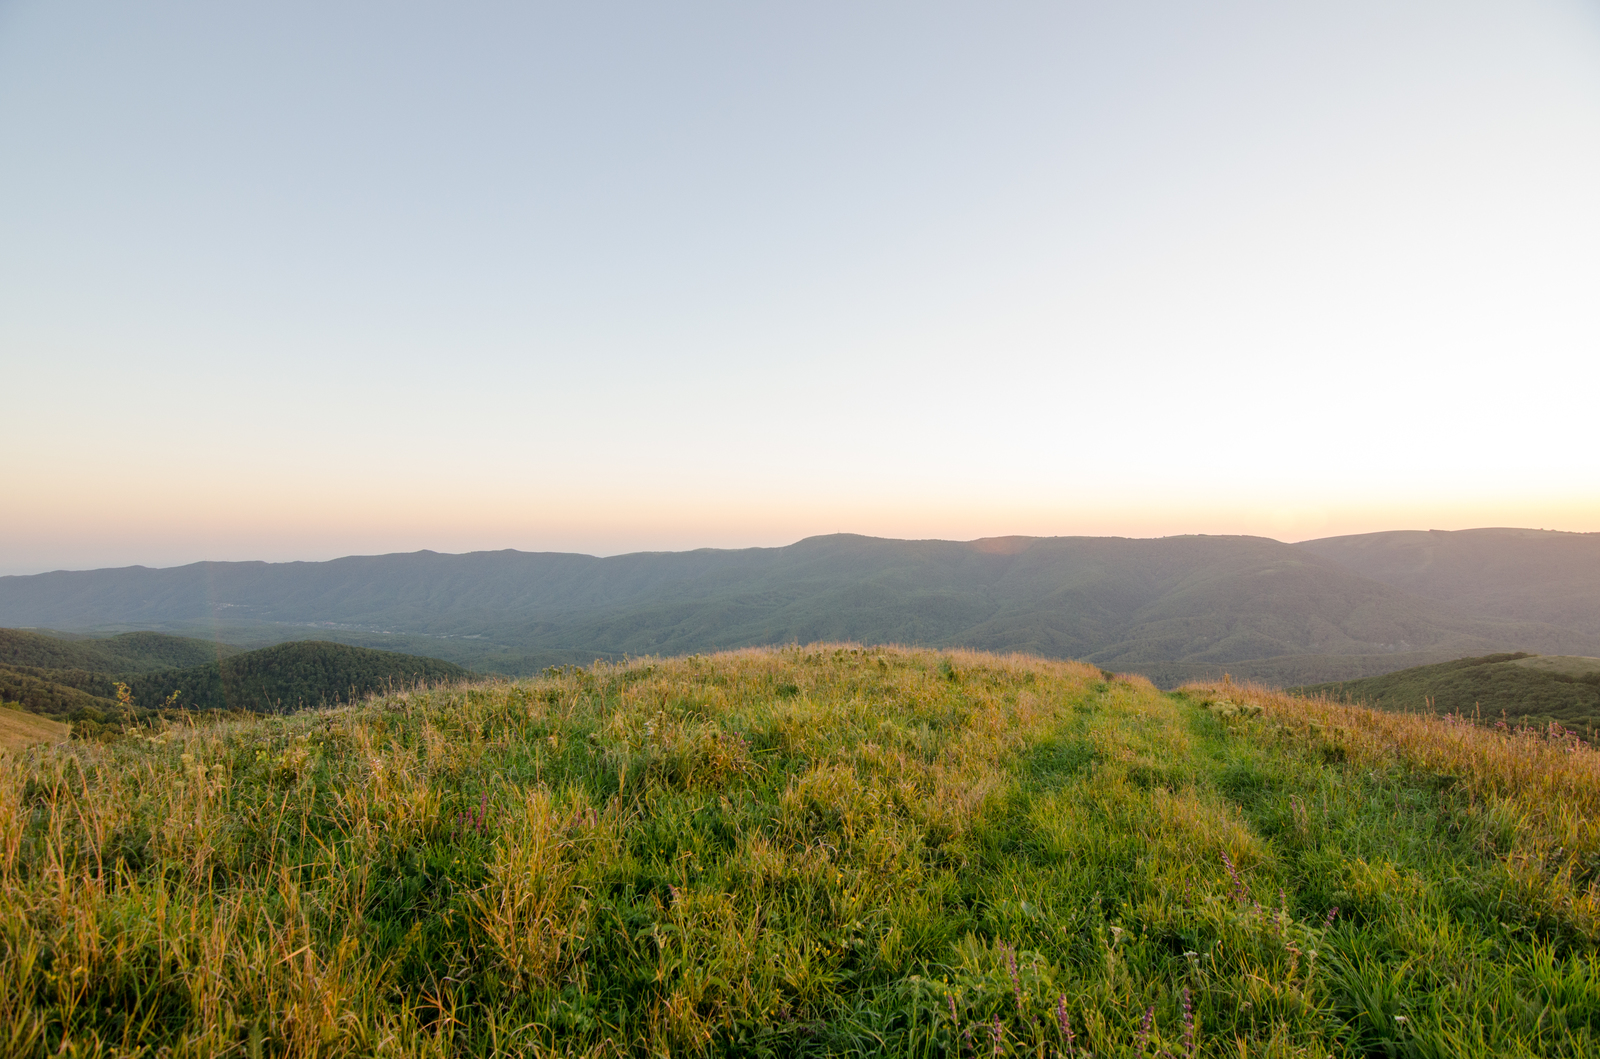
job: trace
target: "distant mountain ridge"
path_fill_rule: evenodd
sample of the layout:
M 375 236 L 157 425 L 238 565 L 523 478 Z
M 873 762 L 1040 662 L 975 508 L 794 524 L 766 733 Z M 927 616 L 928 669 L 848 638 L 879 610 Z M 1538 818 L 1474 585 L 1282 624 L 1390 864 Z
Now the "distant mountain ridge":
M 426 654 L 484 670 L 526 672 L 552 662 L 826 640 L 954 646 L 1079 658 L 1171 682 L 1229 671 L 1291 684 L 1355 678 L 1422 663 L 1507 650 L 1600 655 L 1600 599 L 1569 592 L 1549 604 L 1554 566 L 1577 565 L 1553 582 L 1583 584 L 1600 577 L 1600 535 L 1556 534 L 1581 541 L 1552 544 L 1540 531 L 1495 531 L 1437 535 L 1373 534 L 1290 545 L 1260 537 L 1196 536 L 1162 538 L 1012 537 L 965 542 L 888 540 L 845 534 L 808 538 L 788 547 L 634 554 L 602 558 L 565 553 L 483 552 L 449 556 L 431 552 L 343 558 L 323 563 L 200 563 L 164 570 L 132 568 L 0 578 L 0 624 L 76 629 L 149 628 L 198 632 L 243 643 L 315 636 Z M 1488 568 L 1509 572 L 1475 587 L 1467 573 L 1485 548 L 1509 554 Z
M 1392 587 L 1487 618 L 1550 624 L 1589 635 L 1600 635 L 1600 533 L 1576 533 L 1510 528 L 1489 528 L 1460 531 L 1395 531 L 1308 541 L 1296 546 Z

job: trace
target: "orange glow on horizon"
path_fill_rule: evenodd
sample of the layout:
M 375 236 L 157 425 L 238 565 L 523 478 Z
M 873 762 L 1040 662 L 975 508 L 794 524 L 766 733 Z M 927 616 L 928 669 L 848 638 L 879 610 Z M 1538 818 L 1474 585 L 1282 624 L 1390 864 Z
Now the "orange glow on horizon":
M 463 487 L 457 495 L 376 490 L 349 492 L 330 485 L 296 491 L 217 489 L 196 485 L 185 495 L 150 496 L 128 488 L 30 497 L 25 500 L 42 517 L 0 528 L 9 574 L 114 565 L 166 566 L 201 560 L 324 560 L 342 555 L 421 550 L 452 552 L 502 549 L 570 551 L 604 555 L 636 551 L 788 545 L 807 536 L 844 532 L 889 538 L 966 540 L 1002 536 L 1107 536 L 1152 537 L 1197 533 L 1258 535 L 1288 541 L 1399 529 L 1459 529 L 1506 526 L 1581 532 L 1600 532 L 1600 503 L 1555 496 L 1456 499 L 1387 497 L 1312 504 L 1295 497 L 1242 496 L 1236 504 L 1212 498 L 1176 498 L 1160 504 L 1129 495 L 1108 495 L 1052 504 L 1023 502 L 1013 497 L 918 499 L 756 495 L 745 498 L 668 496 L 636 489 L 554 491 L 534 498 Z

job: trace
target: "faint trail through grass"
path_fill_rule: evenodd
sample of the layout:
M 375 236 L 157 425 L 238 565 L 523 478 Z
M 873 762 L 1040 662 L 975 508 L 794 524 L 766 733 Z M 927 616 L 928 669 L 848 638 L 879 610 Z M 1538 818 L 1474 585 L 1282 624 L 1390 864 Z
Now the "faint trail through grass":
M 1229 685 L 1162 694 L 1142 678 L 1109 678 L 1093 667 L 1026 658 L 829 645 L 560 670 L 537 680 L 403 692 L 338 710 L 146 733 L 135 741 L 13 752 L 0 779 L 0 1049 L 7 1055 L 665 1055 L 1590 1055 L 1600 1036 L 1600 966 L 1595 958 L 1597 754 L 1568 742 L 1359 711 Z

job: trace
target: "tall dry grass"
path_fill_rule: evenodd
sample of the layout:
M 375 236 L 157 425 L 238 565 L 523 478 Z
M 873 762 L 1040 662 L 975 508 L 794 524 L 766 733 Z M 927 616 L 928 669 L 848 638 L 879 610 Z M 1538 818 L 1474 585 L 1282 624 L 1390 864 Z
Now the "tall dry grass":
M 1291 700 L 1255 688 L 1197 689 L 1176 696 L 1078 664 L 970 653 L 817 645 L 561 670 L 535 680 L 407 690 L 329 712 L 173 726 L 114 744 L 31 749 L 0 760 L 0 1054 L 23 1056 L 861 1055 L 1185 1055 L 1471 1054 L 1586 1055 L 1600 1038 L 1600 997 L 1593 928 L 1592 758 L 1553 742 Z
M 1346 760 L 1377 768 L 1399 767 L 1431 775 L 1467 797 L 1467 811 L 1482 820 L 1495 840 L 1504 870 L 1522 901 L 1550 910 L 1592 936 L 1600 927 L 1600 777 L 1600 750 L 1555 724 L 1539 727 L 1487 726 L 1465 716 L 1398 713 L 1337 703 L 1325 697 L 1297 697 L 1257 685 L 1228 682 L 1190 685 L 1203 699 L 1249 704 L 1282 727 L 1283 732 L 1332 761 Z

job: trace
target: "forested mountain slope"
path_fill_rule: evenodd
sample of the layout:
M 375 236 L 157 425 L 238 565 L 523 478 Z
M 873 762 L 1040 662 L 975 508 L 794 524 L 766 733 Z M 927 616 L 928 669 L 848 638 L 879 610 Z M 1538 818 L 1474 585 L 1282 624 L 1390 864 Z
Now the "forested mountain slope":
M 818 640 L 958 646 L 1078 658 L 1167 681 L 1231 672 L 1291 683 L 1365 676 L 1405 666 L 1500 650 L 1600 655 L 1600 628 L 1476 610 L 1469 603 L 1431 598 L 1365 574 L 1325 554 L 1349 552 L 1331 544 L 1291 545 L 1256 537 L 1086 538 L 998 538 L 966 542 L 889 540 L 844 534 L 806 539 L 785 548 L 646 553 L 607 557 L 509 551 L 446 555 L 429 552 L 346 558 L 324 563 L 203 563 L 167 570 L 136 568 L 0 578 L 0 622 L 62 628 L 148 627 L 207 631 L 215 637 L 255 643 L 314 636 L 440 657 L 484 671 L 527 672 L 558 662 Z
M 252 651 L 200 666 L 149 674 L 136 679 L 132 685 L 135 701 L 143 708 L 155 708 L 170 700 L 183 708 L 248 710 L 254 712 L 279 712 L 358 701 L 374 692 L 461 680 L 472 675 L 461 667 L 440 660 L 321 641 L 297 641 Z
M 170 709 L 282 711 L 357 701 L 373 692 L 456 681 L 472 675 L 465 669 L 437 659 L 318 641 L 297 641 L 245 652 L 230 648 L 221 657 L 198 665 L 122 670 L 0 664 L 0 701 L 32 713 L 74 723 L 79 736 L 115 732 L 136 715 Z M 64 661 L 99 665 L 128 652 L 129 637 L 117 637 L 111 649 L 97 653 L 96 646 L 114 641 L 66 641 L 15 630 L 0 630 L 0 643 L 9 649 L 6 656 L 35 662 Z M 133 660 L 194 655 L 193 642 L 151 633 L 135 635 L 131 642 L 143 649 Z M 130 701 L 119 700 L 124 688 Z
M 104 638 L 65 638 L 24 629 L 0 628 L 0 665 L 82 670 L 87 672 L 128 674 L 174 667 L 198 665 L 239 653 L 241 649 L 229 644 L 149 632 L 131 632 Z
M 1333 561 L 1361 575 L 1481 617 L 1552 624 L 1588 635 L 1600 633 L 1600 533 L 1575 533 L 1513 528 L 1489 528 L 1460 531 L 1399 531 L 1328 538 L 1304 542 L 1294 547 Z

